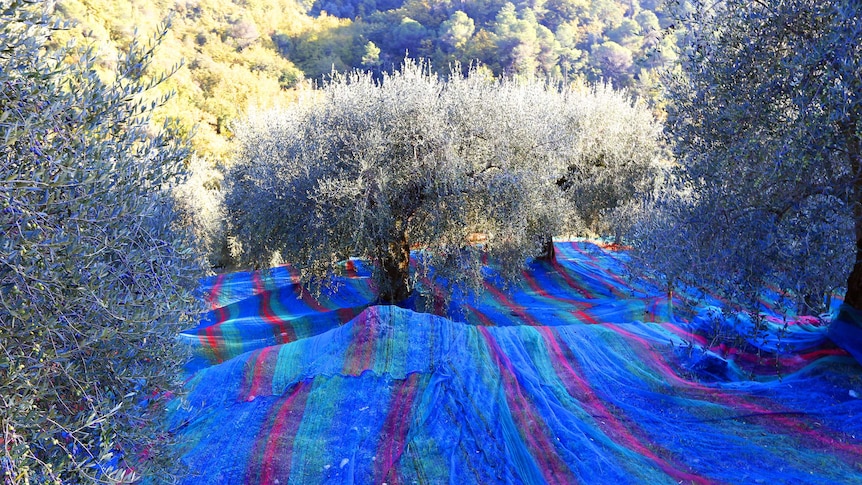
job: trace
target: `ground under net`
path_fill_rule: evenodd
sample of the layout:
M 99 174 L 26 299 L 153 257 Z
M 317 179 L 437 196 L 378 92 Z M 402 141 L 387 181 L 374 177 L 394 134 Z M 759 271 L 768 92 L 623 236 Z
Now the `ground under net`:
M 862 483 L 862 366 L 826 338 L 827 327 L 817 319 L 771 314 L 777 301 L 767 299 L 758 325 L 746 316 L 722 314 L 720 300 L 707 298 L 697 312 L 682 314 L 663 291 L 645 282 L 625 277 L 626 252 L 587 241 L 557 242 L 557 261 L 530 263 L 521 282 L 505 290 L 490 276 L 482 296 L 457 296 L 449 307 L 436 309 L 449 318 L 392 306 L 375 306 L 367 269 L 360 261 L 347 261 L 339 289 L 316 296 L 302 289 L 289 268 L 221 275 L 206 282 L 214 310 L 182 336 L 198 350 L 198 359 L 189 366 L 188 397 L 173 402 L 168 427 L 179 438 L 176 451 L 190 468 L 185 483 L 527 484 L 558 483 L 617 484 L 704 483 Z

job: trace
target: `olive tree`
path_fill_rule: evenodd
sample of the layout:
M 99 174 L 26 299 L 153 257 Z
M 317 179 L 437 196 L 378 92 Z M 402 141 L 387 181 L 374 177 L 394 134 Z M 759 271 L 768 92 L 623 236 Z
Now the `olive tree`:
M 493 150 L 507 154 L 495 158 L 504 161 L 500 167 L 505 170 L 542 171 L 545 176 L 525 179 L 518 196 L 533 198 L 532 224 L 543 228 L 541 258 L 554 258 L 553 236 L 563 233 L 592 236 L 612 236 L 619 240 L 635 216 L 641 197 L 652 192 L 659 169 L 665 158 L 661 134 L 661 126 L 648 106 L 624 90 L 616 90 L 607 84 L 590 85 L 579 83 L 560 85 L 545 82 L 504 80 L 491 84 L 485 83 L 486 95 L 473 86 L 464 95 L 479 106 L 494 105 L 500 112 L 496 122 L 476 123 L 489 117 L 467 120 L 466 130 L 499 126 L 500 139 L 490 140 Z M 541 202 L 554 199 L 561 199 L 552 206 Z M 471 84 L 468 78 L 462 84 Z
M 225 231 L 225 218 L 222 187 L 223 173 L 208 159 L 195 155 L 187 162 L 187 176 L 182 182 L 173 188 L 173 196 L 179 223 L 190 231 L 198 242 L 198 246 L 204 254 L 208 255 L 210 267 L 224 270 L 230 262 L 228 243 Z
M 50 46 L 49 37 L 58 26 L 43 10 L 48 4 L 18 0 L 0 0 L 0 223 L 0 469 L 5 483 L 112 483 L 132 481 L 142 476 L 165 477 L 175 459 L 164 450 L 170 436 L 160 431 L 161 402 L 181 385 L 178 366 L 184 355 L 175 334 L 194 321 L 198 310 L 192 292 L 201 273 L 191 242 L 175 222 L 170 187 L 180 174 L 186 154 L 185 141 L 170 128 L 154 129 L 148 121 L 154 105 L 144 97 L 146 89 L 160 82 L 161 76 L 147 82 L 143 76 L 164 29 L 150 45 L 131 44 L 109 83 L 96 74 L 92 52 Z
M 579 112 L 572 107 L 579 103 L 581 92 L 576 92 L 569 87 L 541 81 L 506 78 L 491 82 L 474 75 L 466 78 L 451 77 L 446 85 L 450 95 L 455 101 L 448 116 L 455 129 L 465 134 L 470 143 L 463 146 L 464 155 L 479 162 L 483 170 L 495 170 L 501 173 L 520 173 L 528 175 L 518 178 L 519 186 L 504 197 L 522 200 L 521 206 L 530 208 L 517 223 L 540 244 L 538 257 L 549 257 L 553 255 L 553 237 L 576 227 L 576 208 L 560 191 L 560 183 L 573 163 L 579 163 L 578 122 L 572 118 Z
M 820 311 L 824 294 L 846 285 L 845 304 L 862 310 L 862 171 L 860 149 L 862 138 L 862 7 L 858 2 L 843 0 L 785 0 L 770 2 L 727 0 L 719 2 L 693 1 L 689 15 L 676 20 L 688 30 L 681 72 L 668 81 L 668 132 L 678 164 L 650 217 L 645 218 L 639 232 L 639 248 L 655 270 L 667 276 L 669 284 L 679 280 L 718 289 L 738 303 L 755 305 L 764 287 L 778 287 L 791 300 L 809 303 L 809 310 Z
M 244 261 L 267 265 L 274 254 L 300 268 L 306 281 L 326 277 L 340 260 L 356 255 L 372 261 L 381 302 L 396 303 L 408 297 L 418 279 L 433 267 L 436 276 L 478 287 L 482 280 L 481 254 L 491 254 L 504 278 L 517 275 L 528 257 L 537 253 L 544 233 L 554 234 L 566 216 L 562 198 L 549 190 L 561 174 L 559 160 L 568 147 L 558 135 L 550 95 L 549 87 L 526 88 L 454 73 L 447 82 L 436 78 L 424 65 L 408 60 L 399 71 L 385 75 L 378 83 L 371 75 L 357 72 L 336 77 L 286 109 L 254 115 L 236 129 L 240 151 L 226 177 L 226 204 L 233 234 L 240 240 Z M 410 249 L 419 249 L 415 274 L 410 271 Z M 481 245 L 467 244 L 475 235 L 481 235 Z
M 661 167 L 667 163 L 661 125 L 648 105 L 623 90 L 615 90 L 609 84 L 589 85 L 574 85 L 562 106 L 561 116 L 573 147 L 566 154 L 563 173 L 556 183 L 572 207 L 572 215 L 568 229 L 572 232 L 614 237 L 618 243 L 639 212 L 640 201 L 645 196 L 652 194 Z

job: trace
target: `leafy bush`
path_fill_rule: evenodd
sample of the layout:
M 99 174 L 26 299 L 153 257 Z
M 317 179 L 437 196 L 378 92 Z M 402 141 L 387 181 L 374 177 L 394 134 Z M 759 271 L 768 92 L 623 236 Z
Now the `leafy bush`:
M 48 40 L 57 25 L 40 10 L 44 4 L 19 0 L 0 0 L 0 139 L 0 320 L 0 463 L 5 483 L 58 483 L 129 482 L 141 476 L 165 477 L 174 459 L 163 451 L 170 437 L 158 431 L 162 398 L 179 387 L 177 366 L 184 356 L 175 333 L 194 320 L 198 310 L 192 293 L 201 270 L 190 240 L 175 220 L 169 187 L 177 180 L 187 156 L 186 141 L 169 126 L 153 130 L 148 118 L 160 101 L 145 101 L 145 91 L 163 80 L 162 76 L 146 83 L 144 75 L 165 29 L 146 47 L 133 42 L 118 64 L 112 82 L 103 81 L 95 72 L 93 52 L 51 47 Z

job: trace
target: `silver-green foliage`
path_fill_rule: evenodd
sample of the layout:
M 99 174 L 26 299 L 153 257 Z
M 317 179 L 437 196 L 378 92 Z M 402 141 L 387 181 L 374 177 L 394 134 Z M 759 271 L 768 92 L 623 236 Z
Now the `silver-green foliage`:
M 149 116 L 156 103 L 145 102 L 144 92 L 162 78 L 147 82 L 142 77 L 164 30 L 149 46 L 133 45 L 118 63 L 115 79 L 106 83 L 94 72 L 92 52 L 50 47 L 49 35 L 56 26 L 44 15 L 42 2 L 0 0 L 0 249 L 0 465 L 6 483 L 80 483 L 130 481 L 141 476 L 164 476 L 174 458 L 163 451 L 169 437 L 159 431 L 159 418 L 165 394 L 178 388 L 182 355 L 175 333 L 193 321 L 197 310 L 192 293 L 201 267 L 175 220 L 169 188 L 181 172 L 186 153 L 183 140 L 169 128 L 151 129 Z
M 190 229 L 199 242 L 199 248 L 208 255 L 211 266 L 224 268 L 229 262 L 229 257 L 225 232 L 225 218 L 222 187 L 223 173 L 207 159 L 199 156 L 192 156 L 188 163 L 188 176 L 182 183 L 175 187 L 172 192 L 181 225 Z
M 679 164 L 665 190 L 639 229 L 640 249 L 653 268 L 666 275 L 670 283 L 680 280 L 721 291 L 738 302 L 752 305 L 765 286 L 773 285 L 797 299 L 807 297 L 817 311 L 822 295 L 843 285 L 854 262 L 854 241 L 862 241 L 862 186 L 859 145 L 862 138 L 862 49 L 862 8 L 858 2 L 839 0 L 786 0 L 771 2 L 728 0 L 721 2 L 696 2 L 689 16 L 680 19 L 688 33 L 682 73 L 670 80 L 668 129 Z
M 429 73 L 427 67 L 408 60 L 400 71 L 385 75 L 379 83 L 363 72 L 337 77 L 287 109 L 254 115 L 236 130 L 241 149 L 227 177 L 226 202 L 234 234 L 240 239 L 245 261 L 268 265 L 274 253 L 303 269 L 306 279 L 325 278 L 339 260 L 356 255 L 373 261 L 383 301 L 402 299 L 429 267 L 452 282 L 481 283 L 481 252 L 492 254 L 506 277 L 515 277 L 528 256 L 537 253 L 543 233 L 555 234 L 566 215 L 556 184 L 572 145 L 556 115 L 566 95 L 552 87 L 537 83 L 527 85 L 454 75 L 446 82 Z M 411 279 L 407 276 L 406 257 L 411 246 L 422 248 L 419 266 Z M 467 244 L 473 234 L 487 236 L 481 248 Z
M 662 127 L 647 104 L 623 90 L 614 90 L 608 83 L 591 86 L 576 86 L 563 109 L 563 117 L 575 147 L 566 163 L 564 176 L 558 184 L 573 207 L 573 224 L 569 229 L 573 232 L 620 236 L 627 231 L 632 219 L 639 213 L 641 197 L 652 193 L 662 165 L 668 163 L 662 140 Z
M 467 77 L 454 73 L 444 81 L 429 73 L 427 67 L 408 60 L 399 71 L 385 75 L 381 81 L 360 72 L 336 77 L 319 90 L 309 92 L 288 109 L 256 114 L 236 129 L 241 150 L 227 177 L 226 202 L 232 231 L 243 247 L 242 257 L 247 263 L 268 264 L 274 255 L 303 269 L 306 281 L 327 276 L 341 259 L 356 255 L 374 261 L 383 300 L 398 302 L 431 267 L 451 282 L 481 285 L 481 253 L 491 254 L 506 278 L 516 277 L 527 257 L 538 254 L 550 236 L 587 229 L 606 230 L 614 225 L 639 191 L 650 188 L 659 154 L 659 126 L 646 107 L 607 86 L 559 86 L 538 81 L 490 80 L 475 72 Z M 408 278 L 405 258 L 411 246 L 422 249 L 416 274 Z M 467 243 L 476 233 L 486 238 L 480 248 Z

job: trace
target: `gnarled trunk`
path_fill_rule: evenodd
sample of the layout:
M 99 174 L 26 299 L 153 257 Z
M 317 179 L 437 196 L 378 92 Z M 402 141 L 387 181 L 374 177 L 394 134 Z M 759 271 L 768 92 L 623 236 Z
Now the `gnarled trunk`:
M 544 261 L 555 261 L 555 249 L 553 240 L 553 236 L 546 236 L 542 243 L 542 248 L 541 252 L 536 259 Z
M 409 285 L 410 257 L 410 249 L 407 232 L 403 230 L 399 239 L 389 242 L 388 247 L 380 259 L 380 272 L 381 270 L 379 301 L 383 304 L 397 304 L 407 299 L 410 293 Z

